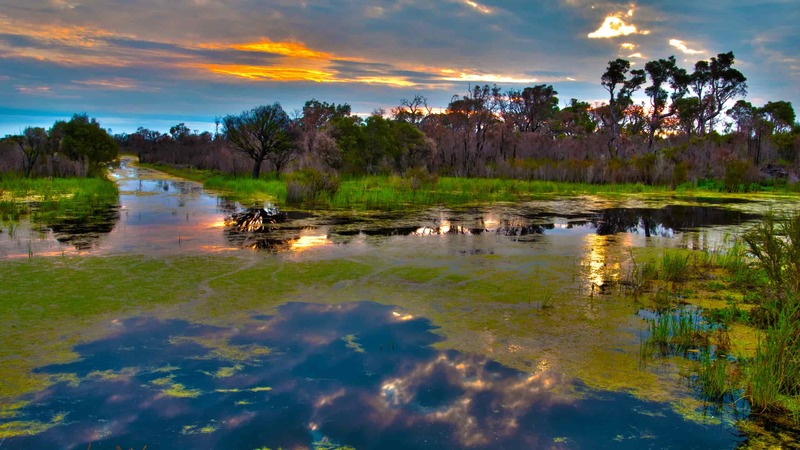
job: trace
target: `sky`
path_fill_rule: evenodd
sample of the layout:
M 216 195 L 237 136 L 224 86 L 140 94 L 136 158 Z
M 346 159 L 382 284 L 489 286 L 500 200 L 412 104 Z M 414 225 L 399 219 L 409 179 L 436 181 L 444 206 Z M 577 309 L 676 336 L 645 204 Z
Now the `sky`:
M 192 130 L 213 131 L 215 118 L 278 101 L 289 114 L 297 113 L 308 99 L 350 104 L 354 112 L 366 115 L 379 108 L 388 110 L 419 94 L 434 108 L 445 108 L 454 95 L 464 95 L 471 84 L 496 84 L 505 89 L 552 83 L 563 106 L 571 98 L 593 102 L 607 99 L 599 81 L 610 59 L 623 58 L 641 69 L 647 61 L 674 55 L 682 67 L 690 70 L 697 61 L 733 50 L 737 67 L 748 79 L 748 101 L 759 106 L 769 101 L 785 100 L 800 108 L 800 3 L 796 0 L 692 0 L 623 2 L 572 0 L 523 1 L 449 0 L 0 0 L 0 136 L 19 133 L 27 126 L 49 126 L 76 113 L 87 113 L 115 133 L 135 131 L 139 126 L 164 132 L 173 125 L 184 122 Z

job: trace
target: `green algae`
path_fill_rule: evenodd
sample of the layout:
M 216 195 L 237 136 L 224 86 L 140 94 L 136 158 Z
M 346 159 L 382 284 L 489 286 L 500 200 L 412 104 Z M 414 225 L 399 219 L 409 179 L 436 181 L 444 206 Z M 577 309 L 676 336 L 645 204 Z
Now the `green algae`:
M 443 339 L 436 347 L 488 356 L 508 366 L 527 372 L 543 374 L 552 392 L 569 397 L 579 396 L 563 380 L 578 378 L 591 388 L 630 392 L 642 399 L 672 402 L 681 413 L 698 421 L 710 420 L 697 413 L 703 406 L 685 386 L 684 369 L 644 371 L 639 358 L 639 337 L 644 325 L 635 313 L 650 299 L 633 299 L 615 288 L 601 294 L 586 287 L 602 278 L 612 286 L 631 259 L 628 250 L 604 239 L 553 237 L 553 250 L 544 245 L 524 254 L 499 248 L 497 253 L 453 254 L 446 250 L 391 249 L 385 253 L 321 259 L 301 255 L 169 256 L 156 259 L 139 256 L 39 259 L 0 262 L 4 275 L 0 283 L 0 309 L 9 325 L 0 331 L 0 357 L 14 364 L 0 366 L 0 377 L 9 381 L 0 395 L 10 400 L 44 388 L 55 380 L 33 372 L 33 368 L 75 360 L 74 345 L 98 339 L 114 332 L 126 318 L 140 315 L 227 327 L 257 323 L 253 316 L 275 313 L 277 307 L 290 301 L 339 304 L 363 299 L 401 307 L 404 316 L 429 318 Z M 222 366 L 212 377 L 234 376 L 237 364 L 254 363 L 271 351 L 267 347 L 231 345 L 225 332 L 213 337 L 174 337 L 173 345 L 199 344 L 208 350 L 202 358 L 219 360 Z M 164 376 L 162 385 L 152 385 L 167 396 L 196 397 L 203 393 L 174 382 L 174 377 Z M 696 286 L 691 300 L 715 302 Z M 354 336 L 344 343 L 356 352 L 360 346 Z M 96 378 L 125 376 L 120 374 L 91 374 Z M 573 256 L 589 252 L 591 259 Z M 727 292 L 715 285 L 714 294 Z M 496 245 L 490 239 L 480 245 Z
M 61 425 L 65 421 L 66 415 L 62 413 L 56 413 L 49 422 L 31 421 L 11 421 L 3 423 L 0 423 L 0 442 L 5 439 L 20 436 L 33 435 L 42 433 L 55 426 Z
M 342 339 L 345 343 L 346 347 L 355 351 L 355 352 L 362 353 L 366 350 L 356 341 L 356 336 L 351 334 L 352 335 L 345 335 Z
M 202 391 L 197 389 L 189 389 L 184 385 L 180 383 L 171 383 L 171 379 L 166 383 L 165 388 L 159 390 L 164 395 L 171 397 L 182 398 L 195 398 L 199 397 L 202 393 Z M 165 385 L 153 383 L 154 385 L 159 386 L 163 386 Z
M 261 346 L 255 344 L 239 345 L 231 345 L 226 338 L 217 336 L 209 337 L 191 337 L 179 336 L 170 339 L 170 343 L 174 345 L 179 345 L 187 343 L 195 343 L 201 345 L 209 350 L 207 354 L 196 358 L 201 359 L 210 359 L 242 363 L 258 361 L 263 356 L 270 354 L 271 350 L 267 347 Z M 214 375 L 218 377 L 232 376 L 237 370 L 241 370 L 242 366 L 237 364 L 232 367 L 222 368 Z
M 187 425 L 183 426 L 181 430 L 181 434 L 186 435 L 211 434 L 217 431 L 221 428 L 220 424 L 214 421 L 213 421 L 205 425 Z

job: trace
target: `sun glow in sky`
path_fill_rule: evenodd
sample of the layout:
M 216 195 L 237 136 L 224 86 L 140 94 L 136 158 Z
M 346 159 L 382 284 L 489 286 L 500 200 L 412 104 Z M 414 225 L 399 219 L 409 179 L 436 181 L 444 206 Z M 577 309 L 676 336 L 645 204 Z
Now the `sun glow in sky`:
M 605 98 L 599 80 L 609 60 L 622 57 L 639 63 L 676 54 L 685 68 L 721 52 L 734 51 L 737 68 L 747 75 L 751 102 L 759 105 L 771 100 L 800 101 L 800 51 L 794 43 L 800 40 L 800 9 L 790 2 L 769 0 L 762 7 L 740 0 L 722 0 L 632 3 L 611 1 L 561 0 L 544 4 L 490 0 L 406 0 L 364 7 L 360 2 L 267 0 L 263 2 L 179 0 L 134 0 L 110 3 L 102 0 L 0 0 L 0 136 L 21 131 L 26 125 L 48 126 L 77 112 L 85 112 L 116 132 L 130 132 L 141 126 L 166 131 L 173 123 L 186 122 L 192 129 L 213 130 L 215 117 L 278 101 L 288 112 L 300 108 L 308 99 L 351 104 L 354 111 L 390 110 L 404 98 L 425 95 L 433 108 L 445 108 L 453 95 L 462 95 L 474 84 L 497 84 L 507 90 L 545 83 L 554 85 L 562 104 L 573 98 L 591 102 Z

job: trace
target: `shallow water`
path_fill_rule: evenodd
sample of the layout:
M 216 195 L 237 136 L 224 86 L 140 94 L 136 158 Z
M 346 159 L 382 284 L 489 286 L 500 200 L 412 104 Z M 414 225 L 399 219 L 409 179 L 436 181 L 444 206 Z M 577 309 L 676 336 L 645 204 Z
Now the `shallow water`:
M 84 317 L 72 312 L 56 318 L 6 320 L 31 331 L 0 335 L 38 360 L 31 375 L 48 381 L 45 389 L 21 393 L 22 405 L 0 413 L 1 448 L 143 448 L 276 448 L 353 446 L 357 448 L 734 448 L 744 440 L 735 423 L 742 412 L 703 404 L 684 375 L 679 359 L 665 358 L 642 368 L 638 350 L 643 333 L 642 305 L 623 294 L 619 283 L 636 249 L 715 248 L 768 209 L 780 209 L 784 203 L 682 198 L 584 197 L 456 210 L 439 208 L 402 214 L 288 211 L 288 220 L 263 233 L 241 233 L 225 224 L 225 218 L 244 208 L 203 190 L 200 185 L 124 163 L 113 173 L 121 188 L 112 228 L 41 227 L 27 243 L 22 223 L 14 236 L 0 235 L 4 268 L 25 271 L 24 263 L 48 272 L 51 283 L 40 286 L 41 296 L 67 300 L 64 287 L 78 276 L 91 280 L 83 289 L 102 299 L 111 296 L 127 304 L 121 311 Z M 74 345 L 68 357 L 38 343 L 54 336 L 47 331 L 53 320 Z M 109 275 L 93 264 L 95 260 L 124 265 L 126 272 Z
M 422 318 L 407 319 L 393 308 L 373 303 L 354 303 L 336 306 L 292 303 L 283 306 L 274 317 L 259 317 L 252 327 L 235 330 L 196 325 L 176 320 L 132 319 L 121 322 L 118 331 L 107 339 L 78 346 L 79 362 L 40 369 L 46 372 L 71 374 L 79 380 L 76 384 L 60 383 L 37 396 L 36 405 L 26 410 L 28 418 L 49 420 L 54 408 L 66 415 L 64 423 L 38 435 L 10 440 L 10 448 L 83 448 L 92 441 L 92 448 L 111 448 L 120 443 L 133 448 L 298 448 L 328 444 L 367 448 L 643 448 L 655 444 L 660 448 L 726 448 L 743 440 L 733 430 L 687 421 L 663 404 L 639 400 L 626 393 L 597 391 L 576 384 L 574 397 L 568 400 L 553 394 L 553 385 L 565 383 L 548 370 L 532 374 L 510 369 L 486 358 L 431 348 L 441 337 L 431 333 L 431 324 Z M 230 359 L 200 343 L 226 335 L 231 346 L 243 349 L 239 358 Z

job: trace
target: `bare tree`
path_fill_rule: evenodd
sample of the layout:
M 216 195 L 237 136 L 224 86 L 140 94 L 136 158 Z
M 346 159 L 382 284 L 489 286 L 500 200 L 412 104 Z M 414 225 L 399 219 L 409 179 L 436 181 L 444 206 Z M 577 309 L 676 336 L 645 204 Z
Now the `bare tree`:
M 392 113 L 395 120 L 411 123 L 411 124 L 416 126 L 420 125 L 424 118 L 432 113 L 432 108 L 428 106 L 428 101 L 425 96 L 417 94 L 412 100 L 402 99 L 399 106 L 391 110 Z

